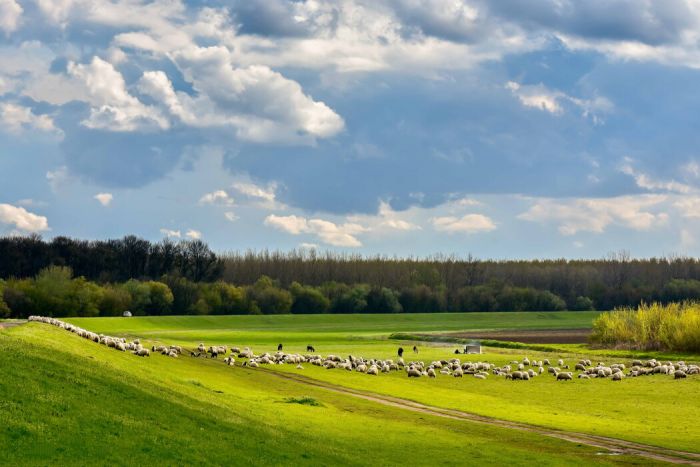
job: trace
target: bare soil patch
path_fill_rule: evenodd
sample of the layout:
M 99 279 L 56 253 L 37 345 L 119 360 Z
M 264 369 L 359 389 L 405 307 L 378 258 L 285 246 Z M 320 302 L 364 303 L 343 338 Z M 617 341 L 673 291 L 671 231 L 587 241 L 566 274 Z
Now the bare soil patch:
M 437 334 L 432 335 L 452 338 L 482 340 L 485 339 L 525 343 L 530 344 L 579 344 L 588 343 L 588 339 L 591 333 L 591 329 L 559 329 L 557 330 L 511 330 L 483 331 L 473 331 L 453 332 Z
M 13 327 L 19 325 L 24 324 L 27 322 L 24 320 L 19 320 L 15 321 L 0 321 L 0 329 Z

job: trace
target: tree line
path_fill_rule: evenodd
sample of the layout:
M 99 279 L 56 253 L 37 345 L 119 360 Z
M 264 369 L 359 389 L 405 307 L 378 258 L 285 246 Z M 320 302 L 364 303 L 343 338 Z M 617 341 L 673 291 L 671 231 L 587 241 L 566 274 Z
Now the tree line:
M 177 274 L 195 282 L 216 280 L 221 277 L 223 270 L 223 262 L 202 240 L 186 240 L 175 243 L 167 239 L 157 243 L 150 242 L 132 235 L 117 239 L 90 241 L 74 239 L 60 236 L 46 242 L 39 235 L 0 237 L 0 278 L 23 278 L 34 277 L 43 269 L 49 266 L 68 266 L 76 276 L 99 282 L 122 282 L 130 279 L 159 278 L 166 274 Z
M 4 279 L 0 296 L 0 314 L 20 316 L 46 309 L 47 297 L 55 296 L 61 290 L 66 301 L 51 305 L 56 312 L 90 315 L 115 315 L 127 309 L 138 314 L 331 313 L 382 312 L 497 311 L 604 310 L 653 302 L 665 303 L 682 300 L 700 300 L 700 263 L 696 258 L 675 257 L 642 259 L 631 259 L 628 253 L 618 253 L 599 260 L 558 260 L 504 261 L 480 260 L 473 257 L 441 256 L 418 258 L 373 257 L 307 250 L 286 252 L 254 251 L 216 254 L 201 240 L 174 242 L 166 240 L 155 243 L 132 236 L 114 240 L 87 241 L 58 237 L 46 242 L 37 236 L 0 238 L 0 279 Z M 46 280 L 52 265 L 63 269 L 63 279 Z

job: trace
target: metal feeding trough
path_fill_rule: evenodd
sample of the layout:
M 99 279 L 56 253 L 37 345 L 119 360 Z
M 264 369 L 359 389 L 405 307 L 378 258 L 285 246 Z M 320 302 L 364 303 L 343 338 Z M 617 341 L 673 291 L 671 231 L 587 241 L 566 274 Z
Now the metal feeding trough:
M 464 353 L 467 354 L 481 354 L 481 346 L 479 342 L 471 342 L 473 343 L 466 344 L 464 349 Z

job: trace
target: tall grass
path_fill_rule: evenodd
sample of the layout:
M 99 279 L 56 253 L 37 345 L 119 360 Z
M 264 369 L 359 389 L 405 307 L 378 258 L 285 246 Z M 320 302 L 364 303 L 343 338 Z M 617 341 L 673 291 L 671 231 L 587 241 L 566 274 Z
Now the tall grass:
M 607 347 L 626 348 L 644 350 L 664 350 L 700 352 L 700 303 L 693 302 L 663 304 L 658 303 L 642 304 L 636 309 L 631 308 L 619 309 L 601 314 L 595 319 L 593 324 L 592 341 Z

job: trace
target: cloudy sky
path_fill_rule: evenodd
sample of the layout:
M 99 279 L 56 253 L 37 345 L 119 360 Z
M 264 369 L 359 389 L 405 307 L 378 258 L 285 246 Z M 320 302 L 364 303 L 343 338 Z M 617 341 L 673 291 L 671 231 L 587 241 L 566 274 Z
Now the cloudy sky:
M 47 238 L 60 235 L 94 239 L 136 234 L 145 238 L 202 238 L 217 250 L 317 248 L 371 254 L 414 255 L 471 253 L 480 258 L 599 257 L 623 249 L 638 257 L 673 254 L 700 255 L 700 0 L 226 0 L 0 0 L 0 235 L 38 233 Z

